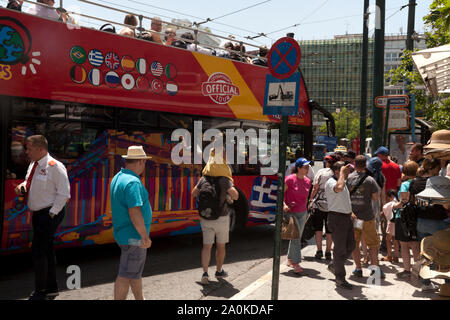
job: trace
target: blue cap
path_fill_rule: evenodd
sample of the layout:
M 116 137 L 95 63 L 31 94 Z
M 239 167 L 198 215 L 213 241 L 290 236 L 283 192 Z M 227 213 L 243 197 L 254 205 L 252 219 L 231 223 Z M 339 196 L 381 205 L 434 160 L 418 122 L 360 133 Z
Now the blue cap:
M 374 154 L 376 156 L 377 154 L 388 155 L 389 153 L 389 149 L 383 146 L 382 146 L 378 148 Z
M 310 164 L 311 162 L 304 158 L 300 158 L 296 160 L 295 165 L 297 167 L 299 167 Z

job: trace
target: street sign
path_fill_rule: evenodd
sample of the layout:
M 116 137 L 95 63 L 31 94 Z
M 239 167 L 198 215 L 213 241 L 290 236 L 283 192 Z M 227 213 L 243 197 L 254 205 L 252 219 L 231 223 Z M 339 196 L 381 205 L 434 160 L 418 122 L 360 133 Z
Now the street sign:
M 386 96 L 379 96 L 375 98 L 375 105 L 376 107 L 385 108 L 387 105 L 387 101 L 389 98 L 391 107 L 405 107 L 409 105 L 409 96 L 407 95 L 390 95 Z
M 300 73 L 296 72 L 291 77 L 284 79 L 278 79 L 268 73 L 266 76 L 266 81 L 264 101 L 263 112 L 264 115 L 282 115 L 286 116 L 293 115 L 298 115 L 299 87 L 300 89 Z
M 394 108 L 390 110 L 388 122 L 388 129 L 391 130 L 405 130 L 409 129 L 409 110 L 405 108 Z M 383 116 L 383 123 L 385 120 L 385 113 Z
M 292 74 L 296 72 L 301 58 L 301 52 L 299 44 L 293 38 L 287 37 L 283 37 L 275 42 L 272 46 L 268 54 L 268 67 L 271 74 L 276 78 L 280 79 L 284 79 L 289 78 Z

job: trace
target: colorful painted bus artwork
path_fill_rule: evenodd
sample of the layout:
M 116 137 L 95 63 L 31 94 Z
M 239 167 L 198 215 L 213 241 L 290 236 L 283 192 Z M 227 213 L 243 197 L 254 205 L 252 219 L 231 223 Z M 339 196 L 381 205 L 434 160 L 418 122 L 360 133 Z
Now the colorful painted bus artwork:
M 120 169 L 123 164 L 121 155 L 126 154 L 129 145 L 138 144 L 143 145 L 147 153 L 152 155 L 142 176 L 142 180 L 149 193 L 153 215 L 151 231 L 151 237 L 187 234 L 201 232 L 195 200 L 191 196 L 191 192 L 201 176 L 201 165 L 171 165 L 170 155 L 173 143 L 164 139 L 163 134 L 159 133 L 126 135 L 110 129 L 94 141 L 88 151 L 77 160 L 67 165 L 68 173 L 71 186 L 71 198 L 68 203 L 66 215 L 56 234 L 55 244 L 60 247 L 70 247 L 114 242 L 113 235 L 110 196 L 110 183 L 113 177 Z M 16 180 L 7 180 L 5 208 L 6 207 L 1 251 L 13 252 L 30 249 L 32 237 L 31 213 L 26 206 L 21 206 L 20 199 L 13 192 L 14 186 L 22 181 Z M 276 180 L 264 177 L 236 176 L 235 182 L 250 201 L 251 207 L 247 225 L 255 225 L 273 221 L 275 210 L 275 196 L 271 195 L 276 188 Z M 18 127 L 16 140 L 23 140 L 23 129 Z

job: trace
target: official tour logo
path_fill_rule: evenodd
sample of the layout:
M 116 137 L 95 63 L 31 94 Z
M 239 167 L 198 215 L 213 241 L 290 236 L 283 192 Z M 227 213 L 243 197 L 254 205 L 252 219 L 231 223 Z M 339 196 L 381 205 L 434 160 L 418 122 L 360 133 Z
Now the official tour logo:
M 233 84 L 230 78 L 225 74 L 220 72 L 216 72 L 209 77 L 207 82 L 202 83 L 202 93 L 204 96 L 208 96 L 215 102 L 219 104 L 226 104 L 235 96 L 239 96 L 240 92 L 239 87 Z

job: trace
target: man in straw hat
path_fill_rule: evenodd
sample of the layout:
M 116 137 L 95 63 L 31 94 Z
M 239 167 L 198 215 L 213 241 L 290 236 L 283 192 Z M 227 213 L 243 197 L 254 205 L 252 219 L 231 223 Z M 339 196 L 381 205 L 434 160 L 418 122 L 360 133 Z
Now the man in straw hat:
M 149 236 L 152 214 L 148 193 L 141 181 L 140 176 L 144 171 L 147 159 L 152 158 L 147 156 L 142 146 L 129 146 L 127 155 L 122 156 L 125 160 L 125 167 L 115 175 L 111 183 L 111 202 L 113 226 L 113 234 L 116 241 L 121 249 L 121 256 L 118 276 L 115 282 L 114 291 L 114 296 L 115 300 L 126 300 L 130 286 L 136 300 L 143 300 L 142 285 L 142 274 L 146 258 L 147 249 L 151 246 L 151 240 Z

